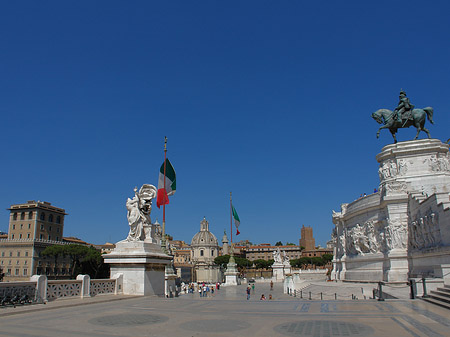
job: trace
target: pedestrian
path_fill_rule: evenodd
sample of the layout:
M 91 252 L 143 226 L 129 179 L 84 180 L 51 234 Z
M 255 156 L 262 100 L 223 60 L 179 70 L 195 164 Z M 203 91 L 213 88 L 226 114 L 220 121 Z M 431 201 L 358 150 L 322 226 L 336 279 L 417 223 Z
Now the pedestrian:
M 270 286 L 270 290 L 273 290 L 273 282 L 271 279 Z
M 272 294 L 269 294 L 269 300 L 270 300 L 274 299 L 272 298 Z
M 252 287 L 252 291 L 254 294 L 255 290 L 255 285 L 253 282 Z
M 251 287 L 250 289 L 250 287 L 247 287 L 246 294 L 247 292 L 247 300 L 251 299 L 250 298 Z
M 266 295 L 262 294 L 260 300 L 266 300 L 265 296 Z
M 202 297 L 202 288 L 200 285 L 198 289 L 199 293 L 199 296 Z

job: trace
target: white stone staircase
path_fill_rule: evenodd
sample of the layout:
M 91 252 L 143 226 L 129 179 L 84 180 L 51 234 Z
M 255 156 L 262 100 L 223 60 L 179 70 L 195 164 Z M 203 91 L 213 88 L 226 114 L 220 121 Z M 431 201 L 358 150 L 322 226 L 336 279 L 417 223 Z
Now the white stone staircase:
M 448 309 L 450 309 L 450 286 L 445 284 L 443 288 L 437 288 L 436 290 L 430 291 L 430 293 L 428 297 L 422 299 L 430 303 L 432 303 Z

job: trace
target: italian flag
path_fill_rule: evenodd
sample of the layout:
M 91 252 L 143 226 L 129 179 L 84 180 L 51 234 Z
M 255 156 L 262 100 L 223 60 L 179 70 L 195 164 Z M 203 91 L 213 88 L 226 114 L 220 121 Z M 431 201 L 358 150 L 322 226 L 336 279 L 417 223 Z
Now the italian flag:
M 237 232 L 236 235 L 239 235 L 240 233 L 238 229 L 238 228 L 240 224 L 240 220 L 236 210 L 235 209 L 233 205 L 232 206 L 232 213 L 234 220 Z
M 157 201 L 157 206 L 159 209 L 161 205 L 169 204 L 169 200 L 168 196 L 170 196 L 174 194 L 176 190 L 176 176 L 175 171 L 168 158 L 162 165 L 160 169 L 158 182 Z M 165 165 L 165 176 L 164 173 L 164 163 Z

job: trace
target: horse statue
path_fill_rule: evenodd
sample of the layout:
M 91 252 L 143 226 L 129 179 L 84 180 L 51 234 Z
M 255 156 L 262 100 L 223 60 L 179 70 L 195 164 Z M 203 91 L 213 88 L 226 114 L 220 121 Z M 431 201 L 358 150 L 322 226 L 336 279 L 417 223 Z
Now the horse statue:
M 372 118 L 377 122 L 384 125 L 379 128 L 377 132 L 377 138 L 379 138 L 380 130 L 388 128 L 390 131 L 394 139 L 394 143 L 398 143 L 395 134 L 399 128 L 408 128 L 411 126 L 415 126 L 417 130 L 417 134 L 414 140 L 418 138 L 420 130 L 426 132 L 429 138 L 431 138 L 429 130 L 424 127 L 425 123 L 425 116 L 427 117 L 431 124 L 434 124 L 433 119 L 433 107 L 427 107 L 422 109 L 413 109 L 410 114 L 406 114 L 402 116 L 402 120 L 400 123 L 394 116 L 394 112 L 390 110 L 386 109 L 380 109 L 372 114 Z

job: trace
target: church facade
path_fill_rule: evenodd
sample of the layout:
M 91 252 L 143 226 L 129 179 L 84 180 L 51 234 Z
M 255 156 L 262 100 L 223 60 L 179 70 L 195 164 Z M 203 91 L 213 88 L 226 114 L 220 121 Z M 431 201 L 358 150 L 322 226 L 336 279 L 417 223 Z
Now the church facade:
M 191 242 L 191 259 L 194 270 L 194 281 L 199 282 L 211 283 L 222 282 L 223 277 L 221 274 L 220 267 L 214 263 L 214 259 L 219 256 L 219 248 L 218 241 L 214 234 L 209 231 L 209 222 L 204 218 L 200 224 L 200 231 L 196 234 L 194 236 Z

